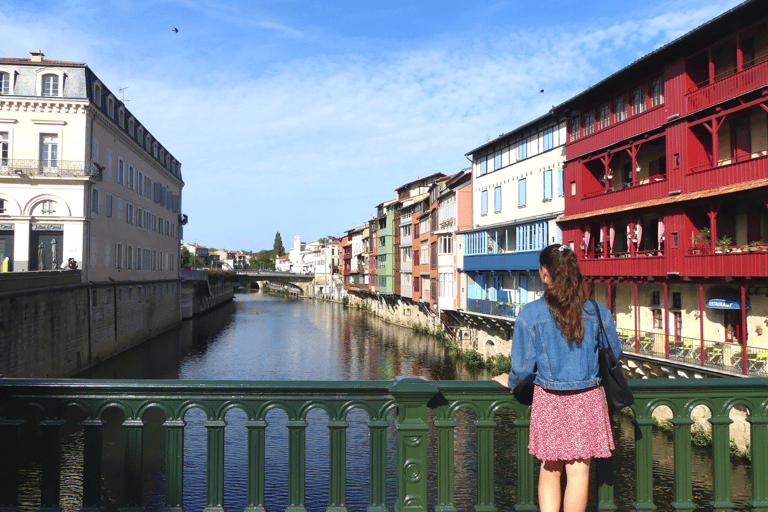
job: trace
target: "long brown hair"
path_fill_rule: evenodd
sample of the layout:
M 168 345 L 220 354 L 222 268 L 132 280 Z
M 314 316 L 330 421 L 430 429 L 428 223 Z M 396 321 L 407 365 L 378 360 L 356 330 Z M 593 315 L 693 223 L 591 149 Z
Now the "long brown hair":
M 580 344 L 584 335 L 584 326 L 582 318 L 582 310 L 585 300 L 585 293 L 582 274 L 579 267 L 575 253 L 569 247 L 558 244 L 554 244 L 547 247 L 540 253 L 539 264 L 546 269 L 550 277 L 550 284 L 545 285 L 545 300 L 559 328 L 568 342 Z

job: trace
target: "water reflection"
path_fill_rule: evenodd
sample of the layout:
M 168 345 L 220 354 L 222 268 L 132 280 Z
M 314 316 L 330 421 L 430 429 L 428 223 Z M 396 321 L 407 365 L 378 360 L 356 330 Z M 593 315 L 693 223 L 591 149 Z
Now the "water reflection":
M 436 340 L 387 323 L 364 312 L 324 302 L 291 300 L 255 294 L 237 296 L 235 301 L 160 336 L 81 376 L 89 378 L 160 378 L 206 380 L 385 380 L 400 376 L 423 376 L 432 380 L 466 380 L 490 377 L 482 373 L 468 371 Z M 200 410 L 190 410 L 186 416 L 184 464 L 184 507 L 192 512 L 205 509 L 206 417 Z M 225 436 L 225 508 L 242 511 L 246 505 L 247 467 L 245 414 L 237 409 L 227 412 Z M 328 433 L 326 413 L 316 410 L 309 415 L 307 433 L 307 500 L 309 511 L 324 511 L 328 500 Z M 476 500 L 476 432 L 473 412 L 461 410 L 456 418 L 455 450 L 456 509 L 471 511 Z M 277 409 L 268 414 L 266 466 L 268 511 L 287 508 L 287 416 Z M 517 439 L 512 411 L 503 411 L 497 416 L 495 484 L 498 510 L 512 510 L 516 502 Z M 366 510 L 369 490 L 367 416 L 355 410 L 348 420 L 348 510 Z M 144 504 L 147 510 L 162 510 L 164 503 L 164 416 L 154 409 L 145 417 Z M 108 512 L 123 507 L 123 497 L 115 490 L 122 488 L 123 439 L 122 414 L 111 410 L 105 433 L 103 505 Z M 617 448 L 614 458 L 616 504 L 619 510 L 634 509 L 634 430 L 628 418 L 618 417 L 614 432 Z M 662 431 L 654 431 L 654 479 L 656 504 L 660 510 L 672 510 L 673 492 L 672 436 Z M 67 434 L 63 455 L 68 465 L 63 505 L 66 510 L 77 510 L 82 500 L 78 495 L 78 448 L 82 443 L 82 432 L 74 426 Z M 712 497 L 712 463 L 709 448 L 693 448 L 694 493 L 696 506 L 707 510 Z M 732 476 L 736 510 L 748 510 L 750 465 L 734 460 Z M 24 510 L 33 510 L 40 499 L 34 483 L 39 471 L 31 457 L 25 471 Z M 388 430 L 388 507 L 393 510 L 395 496 L 394 479 L 396 430 Z M 436 506 L 436 485 L 430 485 L 429 508 Z M 432 429 L 429 441 L 429 452 L 434 456 L 437 443 Z M 430 481 L 435 484 L 435 458 L 430 461 Z

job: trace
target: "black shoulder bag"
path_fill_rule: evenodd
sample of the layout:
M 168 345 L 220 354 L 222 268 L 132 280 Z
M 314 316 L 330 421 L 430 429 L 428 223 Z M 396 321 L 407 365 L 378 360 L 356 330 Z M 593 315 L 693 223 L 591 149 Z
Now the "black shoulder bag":
M 599 369 L 602 385 L 605 391 L 608 407 L 613 410 L 618 410 L 633 404 L 634 400 L 633 394 L 627 383 L 621 367 L 612 350 L 608 342 L 608 338 L 601 317 L 599 306 L 594 300 L 590 300 L 595 308 L 598 321 L 598 328 L 597 337 L 598 349 Z

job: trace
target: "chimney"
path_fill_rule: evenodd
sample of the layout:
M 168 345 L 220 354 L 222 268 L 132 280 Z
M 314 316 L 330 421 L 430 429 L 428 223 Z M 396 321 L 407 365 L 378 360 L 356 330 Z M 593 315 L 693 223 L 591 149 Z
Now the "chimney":
M 37 51 L 39 52 L 30 52 L 31 56 L 31 62 L 38 62 L 38 63 L 43 61 L 44 53 L 43 55 L 42 51 Z

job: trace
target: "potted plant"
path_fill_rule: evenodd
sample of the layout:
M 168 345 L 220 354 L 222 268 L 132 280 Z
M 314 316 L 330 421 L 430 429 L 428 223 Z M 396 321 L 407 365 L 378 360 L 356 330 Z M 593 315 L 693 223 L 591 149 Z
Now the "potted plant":
M 717 252 L 725 253 L 729 252 L 732 241 L 731 237 L 724 236 L 716 241 Z
M 754 252 L 758 250 L 760 245 L 760 241 L 756 240 L 753 241 L 748 244 L 748 248 L 749 252 Z
M 698 234 L 692 237 L 692 245 L 693 253 L 697 254 L 702 251 L 706 251 L 710 246 L 711 232 L 709 227 L 703 227 Z

